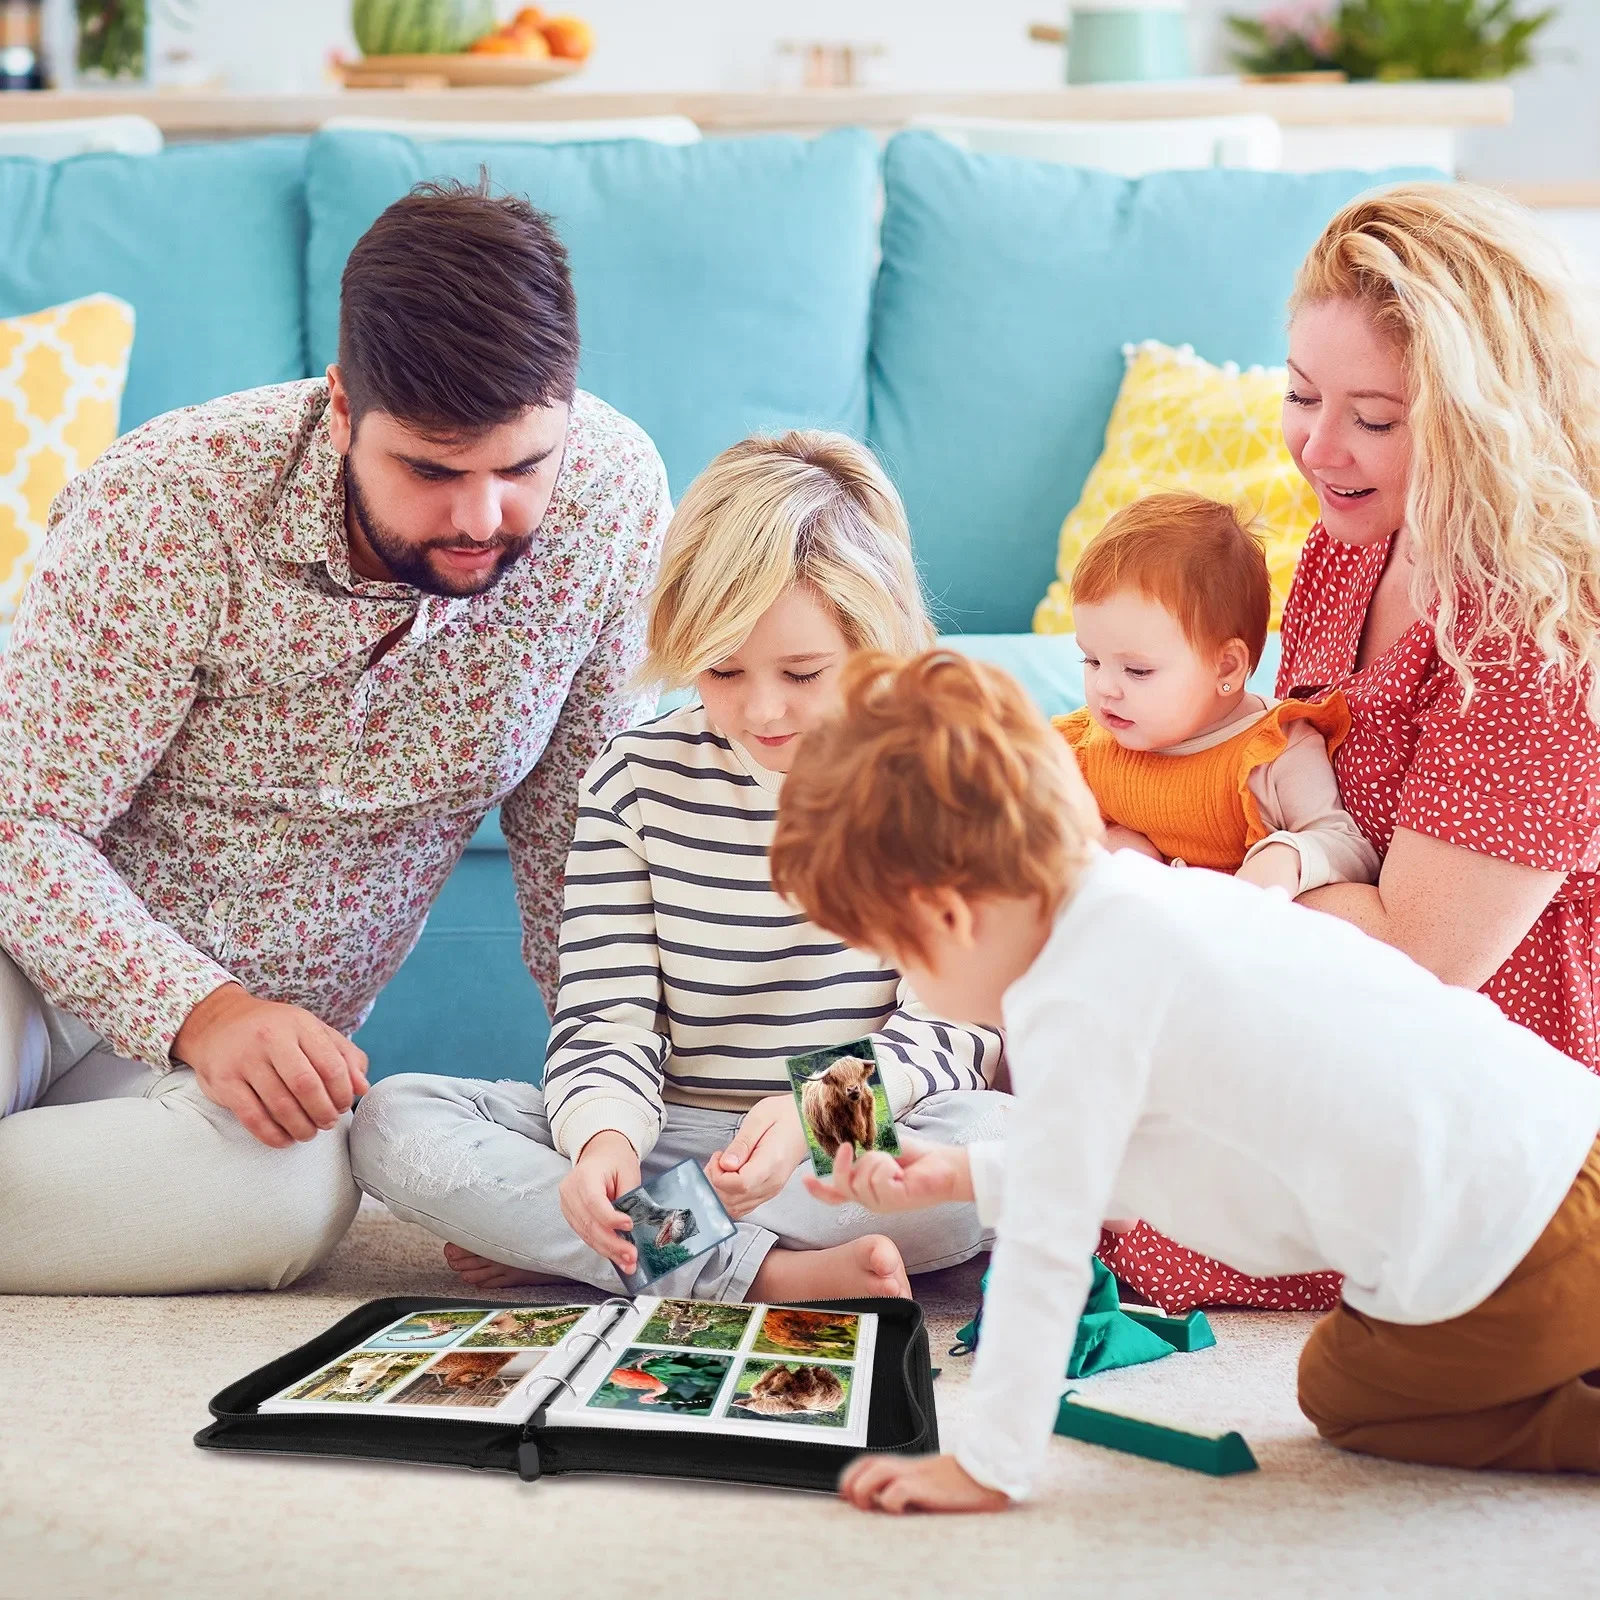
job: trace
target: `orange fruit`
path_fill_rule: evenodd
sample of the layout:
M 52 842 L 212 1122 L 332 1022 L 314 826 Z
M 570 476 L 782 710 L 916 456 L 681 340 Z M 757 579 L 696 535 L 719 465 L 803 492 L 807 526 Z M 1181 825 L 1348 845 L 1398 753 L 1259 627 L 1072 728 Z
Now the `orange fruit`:
M 508 26 L 513 29 L 540 29 L 546 21 L 544 12 L 538 6 L 524 6 L 516 14 Z
M 582 61 L 591 53 L 594 42 L 593 33 L 588 23 L 574 16 L 560 16 L 543 23 L 543 34 L 552 55 L 560 58 Z
M 520 53 L 520 44 L 515 38 L 500 32 L 494 32 L 481 37 L 469 47 L 469 53 L 489 55 L 504 55 Z

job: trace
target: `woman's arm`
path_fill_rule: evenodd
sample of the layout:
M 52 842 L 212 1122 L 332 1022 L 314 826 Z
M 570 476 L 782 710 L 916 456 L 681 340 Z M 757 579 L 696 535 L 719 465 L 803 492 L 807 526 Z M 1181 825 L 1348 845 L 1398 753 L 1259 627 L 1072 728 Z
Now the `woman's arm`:
M 1348 883 L 1327 885 L 1300 896 L 1300 903 L 1352 922 L 1369 934 L 1401 950 L 1449 984 L 1480 989 L 1523 940 L 1565 880 L 1566 873 L 1541 869 L 1458 846 L 1402 826 L 1396 829 L 1376 886 Z

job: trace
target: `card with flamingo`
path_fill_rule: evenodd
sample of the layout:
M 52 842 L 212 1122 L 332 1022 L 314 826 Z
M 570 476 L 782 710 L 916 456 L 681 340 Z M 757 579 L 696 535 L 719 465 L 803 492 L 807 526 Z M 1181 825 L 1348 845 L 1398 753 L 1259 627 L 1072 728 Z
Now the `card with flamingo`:
M 732 1364 L 731 1357 L 688 1350 L 663 1351 L 629 1348 L 587 1402 L 590 1408 L 627 1411 L 648 1410 L 658 1415 L 710 1417 Z

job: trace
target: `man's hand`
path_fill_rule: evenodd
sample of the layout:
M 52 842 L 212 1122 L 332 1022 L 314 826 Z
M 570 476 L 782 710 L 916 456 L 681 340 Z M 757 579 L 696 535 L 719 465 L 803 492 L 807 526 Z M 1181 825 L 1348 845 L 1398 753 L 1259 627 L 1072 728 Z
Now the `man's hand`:
M 859 1509 L 899 1514 L 910 1511 L 955 1512 L 983 1512 L 1003 1510 L 1012 1504 L 1009 1496 L 974 1480 L 950 1454 L 931 1456 L 864 1456 L 845 1471 L 840 1484 L 840 1495 Z
M 808 1174 L 805 1181 L 809 1193 L 828 1204 L 839 1205 L 852 1201 L 873 1212 L 899 1212 L 955 1201 L 974 1200 L 967 1149 L 928 1142 L 900 1133 L 901 1153 L 898 1157 L 875 1151 L 856 1157 L 850 1144 L 840 1145 L 831 1177 L 822 1181 Z
M 602 1130 L 588 1140 L 558 1192 L 561 1209 L 570 1227 L 588 1245 L 628 1274 L 637 1269 L 637 1247 L 627 1238 L 619 1236 L 618 1230 L 631 1230 L 634 1220 L 610 1203 L 642 1182 L 638 1155 L 629 1139 L 617 1130 Z
M 1129 849 L 1163 863 L 1167 860 L 1161 852 L 1144 834 L 1115 822 L 1106 824 L 1104 847 L 1109 851 Z
M 1301 860 L 1299 851 L 1293 846 L 1281 841 L 1274 841 L 1255 853 L 1234 876 L 1263 888 L 1280 887 L 1293 899 L 1298 893 L 1301 879 Z
M 258 999 L 236 984 L 225 984 L 194 1006 L 178 1032 L 171 1050 L 174 1060 L 193 1069 L 199 1086 L 209 1099 L 232 1112 L 252 1135 L 267 1146 L 282 1149 L 332 1127 L 368 1087 L 366 1053 L 304 1008 Z
M 706 1164 L 707 1177 L 733 1219 L 741 1218 L 784 1188 L 801 1162 L 807 1159 L 809 1149 L 792 1094 L 770 1096 L 758 1102 L 745 1116 L 736 1135 L 725 1150 L 715 1152 Z

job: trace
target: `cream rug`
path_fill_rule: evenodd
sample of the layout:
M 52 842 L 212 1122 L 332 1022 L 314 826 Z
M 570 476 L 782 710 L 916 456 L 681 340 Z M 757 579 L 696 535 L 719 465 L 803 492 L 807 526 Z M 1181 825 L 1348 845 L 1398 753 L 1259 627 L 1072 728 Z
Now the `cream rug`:
M 1403 1468 L 1342 1455 L 1320 1444 L 1293 1405 L 1294 1360 L 1309 1317 L 1217 1314 L 1218 1349 L 1092 1380 L 1096 1394 L 1197 1426 L 1241 1428 L 1259 1457 L 1261 1472 L 1221 1481 L 1057 1439 L 1038 1501 L 1005 1515 L 979 1518 L 868 1518 L 824 1496 L 600 1479 L 520 1481 L 438 1470 L 220 1456 L 191 1446 L 211 1393 L 374 1296 L 452 1291 L 432 1238 L 367 1206 L 329 1265 L 287 1293 L 103 1300 L 0 1298 L 0 1589 L 7 1600 L 220 1596 L 390 1598 L 607 1596 L 607 1600 L 696 1600 L 756 1593 L 763 1600 L 1065 1594 L 1200 1600 L 1212 1596 L 1578 1597 L 1595 1593 L 1600 1562 L 1600 1483 Z M 977 1265 L 918 1281 L 935 1336 L 941 1426 L 949 1438 L 959 1426 L 970 1360 L 942 1355 L 976 1294 Z

